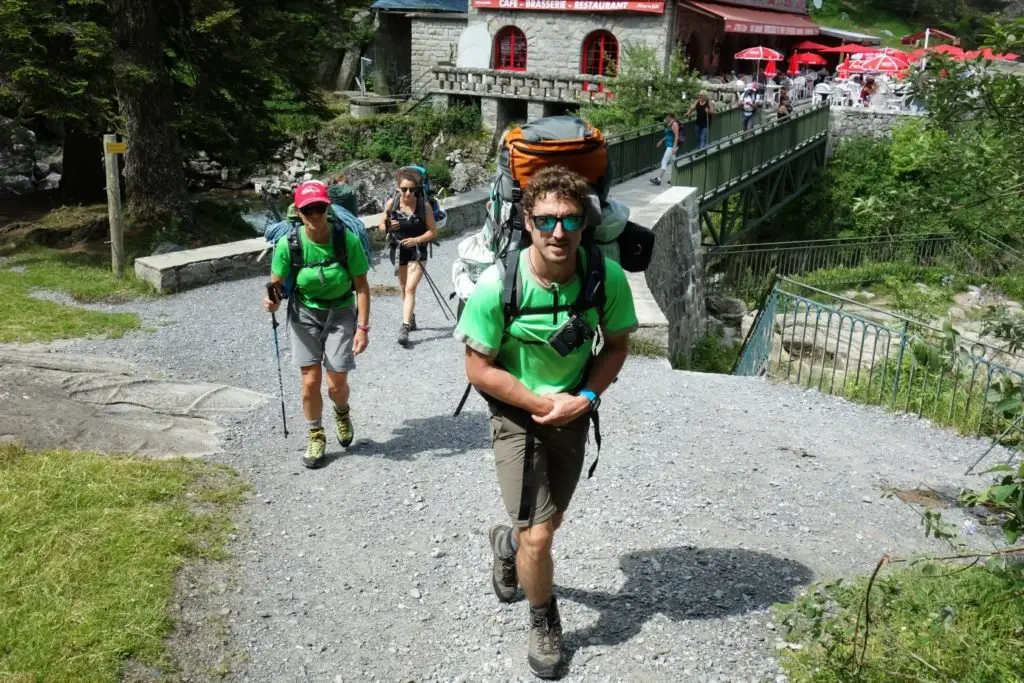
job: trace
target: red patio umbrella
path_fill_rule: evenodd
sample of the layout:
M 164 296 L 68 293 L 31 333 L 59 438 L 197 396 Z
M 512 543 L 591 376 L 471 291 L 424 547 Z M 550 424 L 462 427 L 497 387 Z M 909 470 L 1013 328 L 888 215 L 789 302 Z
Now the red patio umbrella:
M 826 50 L 829 46 L 821 44 L 809 40 L 805 40 L 793 46 L 793 50 L 810 50 L 815 51 Z
M 907 68 L 908 64 L 906 61 L 882 54 L 878 54 L 864 60 L 859 60 L 852 63 L 850 69 L 851 73 L 897 73 Z
M 1019 54 L 1009 53 L 997 54 L 993 52 L 992 48 L 986 47 L 978 51 L 972 51 L 965 54 L 975 57 L 979 55 L 985 59 L 992 60 L 1014 61 L 1020 58 Z
M 848 57 L 839 65 L 837 71 L 837 75 L 842 78 L 848 78 L 850 74 L 851 70 L 851 61 Z
M 798 55 L 798 63 L 802 65 L 815 66 L 822 66 L 827 65 L 828 61 L 822 56 L 810 52 L 806 53 L 802 53 Z
M 955 36 L 937 29 L 928 28 L 924 31 L 902 37 L 901 44 L 911 45 L 915 44 L 923 40 L 926 48 L 931 38 L 943 38 L 959 44 L 959 39 Z
M 880 49 L 879 53 L 904 59 L 904 60 L 909 62 L 911 58 L 911 54 L 897 48 L 885 47 Z
M 770 60 L 764 72 L 766 77 L 774 77 L 777 73 L 777 60 Z
M 787 72 L 788 76 L 795 76 L 799 74 L 800 70 L 800 60 L 799 62 L 800 54 L 797 52 L 793 52 L 789 61 Z
M 832 47 L 817 51 L 819 52 L 826 53 L 851 54 L 858 54 L 856 53 L 866 54 L 879 52 L 879 49 L 873 47 L 854 44 L 844 44 Z
M 770 61 L 781 60 L 785 57 L 777 51 L 766 47 L 757 46 L 742 50 L 734 55 L 735 59 L 757 61 Z
M 946 54 L 955 57 L 964 57 L 965 53 L 962 49 L 956 46 L 943 44 L 929 50 L 929 51 L 941 54 Z

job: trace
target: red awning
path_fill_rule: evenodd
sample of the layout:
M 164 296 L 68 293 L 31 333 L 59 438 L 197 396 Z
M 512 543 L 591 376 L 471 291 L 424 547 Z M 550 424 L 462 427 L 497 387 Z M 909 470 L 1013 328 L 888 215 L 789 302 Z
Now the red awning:
M 819 34 L 819 28 L 808 16 L 800 14 L 751 9 L 722 5 L 706 2 L 694 1 L 682 4 L 697 12 L 722 19 L 725 24 L 725 32 L 731 33 L 794 36 L 809 36 Z

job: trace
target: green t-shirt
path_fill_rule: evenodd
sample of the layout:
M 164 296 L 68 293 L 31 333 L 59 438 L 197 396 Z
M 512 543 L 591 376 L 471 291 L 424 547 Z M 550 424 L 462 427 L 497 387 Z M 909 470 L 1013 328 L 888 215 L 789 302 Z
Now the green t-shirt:
M 353 305 L 354 297 L 352 279 L 366 274 L 370 268 L 358 236 L 345 228 L 348 267 L 348 271 L 336 262 L 321 266 L 304 266 L 298 271 L 296 283 L 299 302 L 308 308 L 325 309 L 331 306 L 325 302 L 337 299 L 350 292 L 342 301 L 333 303 L 333 307 L 345 307 Z M 299 238 L 302 249 L 304 263 L 314 264 L 334 259 L 333 226 L 328 244 L 318 244 L 309 239 L 304 226 L 299 228 Z M 287 235 L 279 239 L 275 246 L 271 271 L 272 275 L 287 279 L 290 267 L 290 253 Z
M 546 342 L 570 317 L 570 311 L 521 315 L 513 320 L 506 332 L 502 302 L 503 282 L 498 266 L 492 266 L 480 276 L 466 305 L 454 336 L 471 348 L 490 357 L 496 357 L 498 364 L 517 378 L 530 390 L 539 395 L 565 392 L 576 388 L 581 380 L 592 351 L 592 343 L 585 343 L 565 358 Z M 604 334 L 609 338 L 634 331 L 638 326 L 632 295 L 625 273 L 619 264 L 605 258 L 605 282 L 606 302 L 601 320 L 597 308 L 588 309 L 583 316 L 591 329 L 596 329 L 599 323 Z M 528 260 L 528 249 L 520 254 L 520 271 L 523 289 L 521 308 L 540 307 L 569 306 L 575 303 L 581 287 L 579 275 L 564 284 L 555 284 L 547 290 L 533 277 Z

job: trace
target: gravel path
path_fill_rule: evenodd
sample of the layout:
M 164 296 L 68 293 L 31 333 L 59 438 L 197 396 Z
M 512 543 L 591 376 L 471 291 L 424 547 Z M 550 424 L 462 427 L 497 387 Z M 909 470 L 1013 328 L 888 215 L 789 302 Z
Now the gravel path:
M 609 392 L 602 407 L 605 453 L 594 480 L 582 482 L 556 545 L 556 582 L 572 661 L 567 681 L 775 681 L 775 640 L 769 607 L 817 577 L 867 572 L 886 549 L 903 553 L 927 548 L 916 514 L 898 500 L 880 499 L 879 484 L 951 486 L 975 482 L 960 475 L 984 445 L 929 427 L 925 422 L 758 380 L 672 372 L 664 361 L 635 357 Z M 248 659 L 241 681 L 526 681 L 526 604 L 500 605 L 491 593 L 486 528 L 504 517 L 491 461 L 484 403 L 475 394 L 458 420 L 449 416 L 464 387 L 460 351 L 427 288 L 421 290 L 415 347 L 404 351 L 393 342 L 400 315 L 397 296 L 373 300 L 371 345 L 352 378 L 357 443 L 345 454 L 338 447 L 328 467 L 311 473 L 297 461 L 304 444 L 296 372 L 286 364 L 286 392 L 292 436 L 283 440 L 276 401 L 229 426 L 223 460 L 252 480 L 255 490 L 246 507 L 250 526 L 233 547 L 240 564 L 237 589 L 217 597 L 228 617 L 231 640 Z M 269 323 L 260 309 L 263 280 L 257 277 L 118 308 L 140 311 L 149 330 L 115 341 L 75 342 L 70 349 L 113 354 L 174 377 L 218 381 L 276 395 L 277 385 Z M 436 250 L 430 269 L 447 292 L 453 243 Z M 373 282 L 393 283 L 389 270 L 380 265 Z

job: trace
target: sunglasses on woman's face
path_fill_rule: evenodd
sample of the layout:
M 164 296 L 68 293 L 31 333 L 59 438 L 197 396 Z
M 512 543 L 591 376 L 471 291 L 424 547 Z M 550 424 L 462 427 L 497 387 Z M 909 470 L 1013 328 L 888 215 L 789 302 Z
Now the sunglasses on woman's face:
M 404 194 L 410 193 L 414 193 L 417 191 L 417 187 L 400 187 L 400 192 Z
M 299 209 L 300 213 L 306 216 L 316 216 L 324 214 L 327 209 L 327 204 L 321 203 L 316 203 L 305 206 Z
M 534 227 L 541 232 L 553 232 L 560 223 L 566 232 L 572 232 L 577 231 L 583 228 L 585 224 L 585 217 L 582 215 L 568 215 L 564 216 L 542 215 L 533 215 L 532 219 Z

